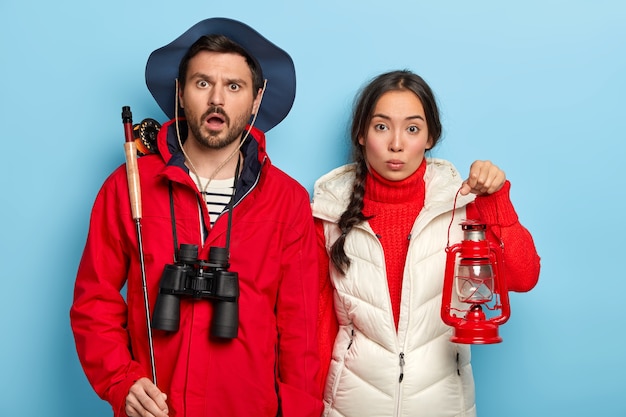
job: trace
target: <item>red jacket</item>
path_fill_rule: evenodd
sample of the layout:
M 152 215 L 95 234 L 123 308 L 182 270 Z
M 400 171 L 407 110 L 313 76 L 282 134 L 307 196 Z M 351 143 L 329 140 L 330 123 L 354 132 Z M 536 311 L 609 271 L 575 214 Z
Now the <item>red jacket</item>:
M 176 332 L 152 331 L 158 387 L 168 395 L 169 416 L 318 416 L 321 411 L 321 394 L 315 382 L 319 369 L 316 336 L 318 293 L 316 241 L 308 194 L 297 182 L 272 165 L 265 151 L 265 136 L 254 128 L 242 150 L 245 157 L 233 211 L 229 271 L 238 273 L 240 290 L 238 338 L 232 340 L 214 339 L 209 334 L 213 305 L 211 301 L 180 297 L 180 329 Z M 135 221 L 131 217 L 125 167 L 121 166 L 106 180 L 95 201 L 87 241 L 76 279 L 74 299 L 70 314 L 78 355 L 87 376 L 98 395 L 111 404 L 116 416 L 124 416 L 125 398 L 131 385 L 141 377 L 151 378 L 150 361 Z M 218 219 L 202 246 L 200 240 L 199 206 L 205 226 L 210 224 L 206 205 L 185 168 L 178 147 L 173 123 L 169 122 L 158 132 L 159 155 L 147 155 L 138 160 L 143 207 L 141 226 L 148 295 L 152 315 L 164 266 L 173 263 L 174 246 L 169 187 L 171 183 L 178 243 L 200 244 L 200 258 L 206 260 L 210 246 L 225 246 L 228 216 L 224 214 Z

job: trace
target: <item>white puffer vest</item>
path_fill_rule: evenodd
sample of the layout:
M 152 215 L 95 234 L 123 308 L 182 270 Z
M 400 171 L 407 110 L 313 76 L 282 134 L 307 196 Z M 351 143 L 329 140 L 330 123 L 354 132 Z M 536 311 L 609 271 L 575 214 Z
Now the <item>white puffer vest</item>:
M 382 246 L 367 222 L 353 229 L 346 238 L 345 250 L 352 263 L 344 277 L 331 265 L 330 270 L 334 291 L 335 308 L 339 324 L 324 394 L 325 409 L 324 416 L 337 417 L 355 416 L 454 417 L 458 416 L 471 417 L 476 415 L 473 380 L 469 346 L 450 343 L 451 329 L 443 323 L 440 315 L 443 281 L 446 258 L 445 249 L 450 229 L 450 245 L 460 241 L 463 233 L 458 225 L 465 217 L 465 206 L 475 197 L 458 195 L 453 219 L 454 198 L 463 181 L 454 166 L 447 161 L 428 158 L 425 176 L 426 198 L 424 208 L 414 222 L 404 273 L 399 324 L 396 332 L 388 288 Z M 324 220 L 327 251 L 341 233 L 336 223 L 348 204 L 354 178 L 354 165 L 350 164 L 336 169 L 320 178 L 315 185 L 313 207 L 314 217 Z

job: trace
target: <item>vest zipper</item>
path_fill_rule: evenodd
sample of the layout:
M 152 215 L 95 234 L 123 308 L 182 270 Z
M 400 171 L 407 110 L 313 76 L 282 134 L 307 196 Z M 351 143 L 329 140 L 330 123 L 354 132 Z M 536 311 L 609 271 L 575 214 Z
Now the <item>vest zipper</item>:
M 399 382 L 396 389 L 396 401 L 395 408 L 393 416 L 396 417 L 400 416 L 402 411 L 402 388 L 401 384 L 403 380 L 404 376 L 404 364 L 405 366 L 404 352 L 400 352 L 399 357 L 399 363 L 400 369 Z
M 347 350 L 349 350 L 353 342 L 355 333 L 354 328 L 352 328 L 351 331 L 351 335 L 348 346 L 347 345 Z

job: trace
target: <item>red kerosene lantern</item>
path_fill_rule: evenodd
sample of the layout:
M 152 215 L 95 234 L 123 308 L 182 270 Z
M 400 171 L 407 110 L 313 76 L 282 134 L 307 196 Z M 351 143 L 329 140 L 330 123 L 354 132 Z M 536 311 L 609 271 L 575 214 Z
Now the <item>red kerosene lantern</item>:
M 466 221 L 461 224 L 464 236 L 461 242 L 446 248 L 447 255 L 441 312 L 443 321 L 455 329 L 451 341 L 456 343 L 475 344 L 483 344 L 500 343 L 502 339 L 498 333 L 498 326 L 504 324 L 510 316 L 510 308 L 506 283 L 501 273 L 502 260 L 502 249 L 486 239 L 486 225 L 475 221 Z M 453 301 L 453 291 L 455 296 Z

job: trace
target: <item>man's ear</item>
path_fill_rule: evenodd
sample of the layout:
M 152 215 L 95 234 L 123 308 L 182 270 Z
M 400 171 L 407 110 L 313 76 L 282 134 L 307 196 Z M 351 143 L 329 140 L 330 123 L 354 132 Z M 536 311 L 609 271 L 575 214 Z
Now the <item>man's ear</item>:
M 184 108 L 184 104 L 183 93 L 179 82 L 177 78 L 176 80 L 176 85 L 177 97 L 178 105 L 182 108 Z
M 258 113 L 262 99 L 264 91 L 264 89 L 263 88 L 259 88 L 256 97 L 253 102 L 252 110 L 252 114 L 255 115 Z

